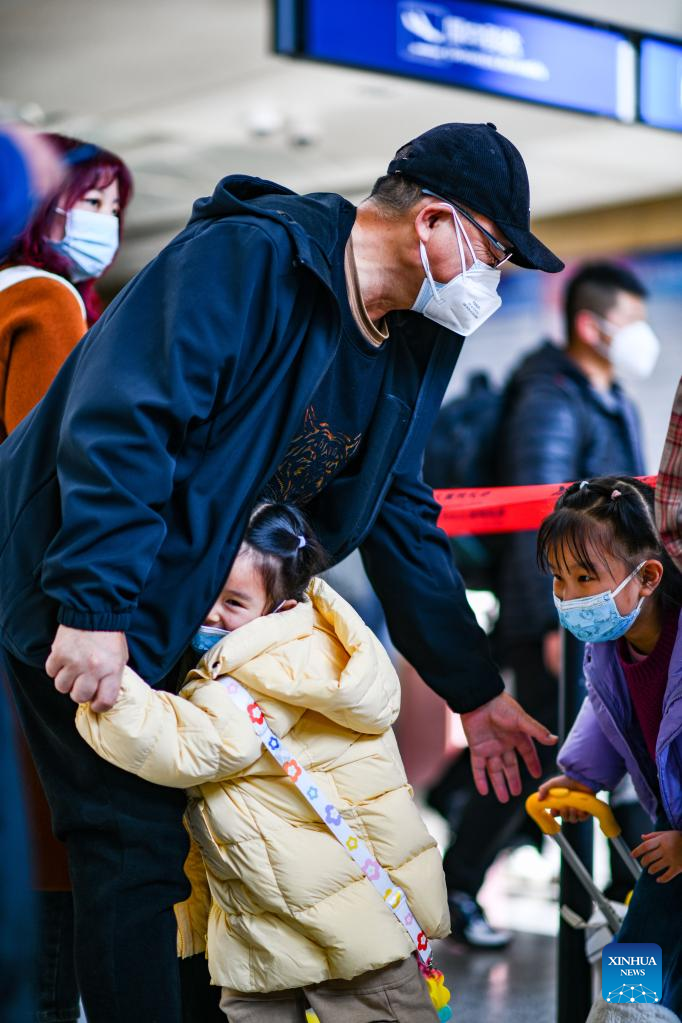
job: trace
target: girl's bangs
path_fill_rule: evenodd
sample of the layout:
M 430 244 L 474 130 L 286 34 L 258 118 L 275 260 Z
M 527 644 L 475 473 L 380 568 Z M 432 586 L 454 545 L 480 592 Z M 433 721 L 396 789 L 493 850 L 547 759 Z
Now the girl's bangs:
M 599 561 L 602 567 L 610 571 L 605 555 L 622 558 L 624 553 L 615 549 L 614 538 L 611 529 L 604 523 L 582 513 L 577 513 L 570 509 L 561 509 L 551 514 L 541 526 L 538 536 L 538 564 L 544 572 L 552 571 L 549 562 L 550 555 L 555 555 L 558 565 L 568 569 L 570 559 L 593 575 L 599 574 L 599 568 L 595 562 Z

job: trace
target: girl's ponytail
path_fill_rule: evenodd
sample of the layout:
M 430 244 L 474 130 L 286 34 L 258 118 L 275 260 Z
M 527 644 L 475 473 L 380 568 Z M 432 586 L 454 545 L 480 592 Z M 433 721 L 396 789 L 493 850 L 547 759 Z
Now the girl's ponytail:
M 271 611 L 286 599 L 301 600 L 310 580 L 328 566 L 328 558 L 323 548 L 300 509 L 292 505 L 282 503 L 260 504 L 252 514 L 244 539 L 245 544 L 257 558 L 262 572 Z

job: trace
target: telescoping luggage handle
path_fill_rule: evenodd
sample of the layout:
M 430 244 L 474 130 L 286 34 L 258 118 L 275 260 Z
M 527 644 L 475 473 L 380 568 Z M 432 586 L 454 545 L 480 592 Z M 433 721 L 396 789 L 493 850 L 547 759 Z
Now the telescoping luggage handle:
M 270 728 L 259 705 L 236 679 L 229 677 L 220 681 L 235 703 L 246 712 L 262 744 L 278 763 L 317 815 L 345 849 L 371 883 L 411 937 L 421 963 L 428 969 L 432 964 L 432 950 L 425 934 L 410 910 L 405 893 L 393 882 L 385 869 L 379 864 L 363 841 L 352 830 L 318 783 L 302 766 Z
M 591 875 L 561 832 L 561 826 L 552 813 L 565 808 L 572 808 L 580 810 L 596 818 L 604 835 L 611 841 L 636 881 L 641 873 L 641 867 L 633 858 L 628 847 L 621 834 L 621 829 L 609 805 L 591 794 L 563 788 L 551 788 L 545 801 L 540 799 L 539 793 L 533 793 L 526 801 L 526 810 L 545 834 L 553 838 L 560 847 L 563 855 L 589 894 L 602 911 L 610 929 L 615 934 L 619 930 L 621 922 L 610 903 L 595 883 Z

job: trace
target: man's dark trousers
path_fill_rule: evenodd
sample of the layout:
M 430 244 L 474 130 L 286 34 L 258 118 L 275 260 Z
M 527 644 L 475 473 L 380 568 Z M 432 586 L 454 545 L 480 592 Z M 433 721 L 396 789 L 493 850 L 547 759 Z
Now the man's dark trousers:
M 52 812 L 55 834 L 67 844 L 75 910 L 75 952 L 79 988 L 89 1023 L 179 1023 L 182 1014 L 176 948 L 176 928 L 173 905 L 189 896 L 189 885 L 182 869 L 189 843 L 181 820 L 187 800 L 183 791 L 155 786 L 115 767 L 98 757 L 80 737 L 74 723 L 76 704 L 54 689 L 53 681 L 42 671 L 24 664 L 5 652 L 8 678 L 36 766 Z

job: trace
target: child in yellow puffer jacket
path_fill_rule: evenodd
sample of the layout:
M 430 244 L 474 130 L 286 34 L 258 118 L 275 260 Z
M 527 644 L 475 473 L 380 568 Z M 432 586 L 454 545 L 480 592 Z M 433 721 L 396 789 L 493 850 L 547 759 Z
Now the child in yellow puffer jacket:
M 224 683 L 228 676 L 241 684 L 261 707 L 268 723 L 406 895 L 411 910 L 428 937 L 445 937 L 450 926 L 441 858 L 415 807 L 391 727 L 399 712 L 400 683 L 383 647 L 350 606 L 320 579 L 311 579 L 324 565 L 324 554 L 300 512 L 290 505 L 261 505 L 252 516 L 242 547 L 219 597 L 192 643 L 204 655 L 177 696 L 152 689 L 128 668 L 114 708 L 99 715 L 83 704 L 76 715 L 79 732 L 103 758 L 152 782 L 188 790 L 187 824 L 202 856 L 211 894 L 206 940 L 211 981 L 223 988 L 221 1006 L 232 1023 L 303 1023 L 308 1004 L 325 1023 L 358 1023 L 390 1019 L 414 1023 L 432 1023 L 438 1019 L 415 959 L 412 939 L 350 856 L 263 747 L 246 712 L 235 704 Z

